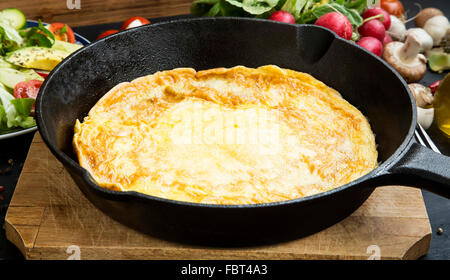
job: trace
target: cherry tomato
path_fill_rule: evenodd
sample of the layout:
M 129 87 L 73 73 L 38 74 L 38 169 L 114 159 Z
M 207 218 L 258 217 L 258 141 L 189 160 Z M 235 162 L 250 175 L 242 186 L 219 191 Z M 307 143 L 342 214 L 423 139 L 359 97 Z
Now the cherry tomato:
M 48 77 L 49 73 L 48 71 L 37 71 L 35 70 L 37 74 L 38 74 L 45 79 L 46 78 Z
M 148 24 L 150 24 L 150 21 L 145 18 L 137 16 L 138 17 L 132 17 L 126 20 L 123 24 L 121 28 L 121 30 L 123 30 L 140 26 Z
M 105 37 L 118 32 L 118 30 L 109 30 L 102 32 L 97 38 L 96 40 L 98 40 Z
M 400 18 L 404 16 L 404 8 L 402 4 L 399 0 L 381 0 L 380 3 L 380 7 L 386 11 L 390 14 Z
M 15 86 L 14 91 L 14 97 L 17 98 L 31 98 L 36 99 L 37 96 L 40 88 L 43 83 L 42 81 L 38 80 L 30 80 L 28 81 L 20 82 Z M 35 104 L 33 104 L 32 109 L 32 115 L 34 112 L 35 108 Z
M 75 37 L 75 35 L 72 29 L 67 24 L 61 23 L 53 23 L 48 26 L 48 28 L 54 35 L 56 40 L 65 41 L 70 43 L 74 43 L 76 42 Z
M 38 93 L 40 88 L 43 83 L 42 81 L 38 80 L 28 80 L 30 81 L 26 81 L 17 83 L 14 89 L 14 97 L 17 98 L 31 98 L 36 99 Z

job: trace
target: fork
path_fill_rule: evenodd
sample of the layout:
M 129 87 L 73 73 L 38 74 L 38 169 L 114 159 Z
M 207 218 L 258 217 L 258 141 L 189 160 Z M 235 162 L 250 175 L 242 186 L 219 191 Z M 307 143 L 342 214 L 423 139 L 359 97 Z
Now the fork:
M 423 127 L 419 124 L 417 124 L 417 126 L 415 130 L 415 137 L 418 142 L 422 145 L 431 149 L 435 152 L 442 154 L 435 144 L 429 136 Z

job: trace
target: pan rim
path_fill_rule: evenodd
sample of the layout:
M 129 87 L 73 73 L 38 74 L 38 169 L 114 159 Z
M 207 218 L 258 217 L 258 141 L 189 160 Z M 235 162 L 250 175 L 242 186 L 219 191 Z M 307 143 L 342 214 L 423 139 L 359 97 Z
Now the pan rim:
M 176 206 L 180 206 L 200 208 L 227 209 L 245 209 L 278 207 L 301 203 L 307 203 L 324 198 L 357 186 L 362 183 L 385 174 L 389 167 L 393 165 L 400 160 L 403 154 L 405 154 L 413 137 L 417 119 L 417 111 L 414 98 L 407 84 L 401 76 L 386 62 L 367 50 L 350 41 L 343 39 L 330 30 L 320 26 L 309 24 L 295 24 L 285 23 L 264 19 L 245 18 L 237 17 L 219 17 L 217 18 L 187 18 L 170 20 L 125 30 L 94 42 L 68 56 L 65 60 L 56 66 L 45 80 L 38 95 L 36 102 L 36 119 L 39 132 L 43 140 L 54 156 L 65 165 L 70 166 L 92 189 L 111 200 L 136 200 L 146 202 L 159 202 Z M 123 34 L 132 33 L 142 29 L 151 29 L 166 25 L 206 21 L 212 22 L 219 21 L 231 21 L 257 22 L 267 24 L 284 25 L 298 30 L 301 28 L 315 28 L 324 30 L 334 36 L 334 40 L 338 40 L 357 48 L 376 59 L 391 71 L 403 85 L 410 99 L 412 118 L 409 129 L 402 142 L 390 156 L 376 168 L 370 172 L 346 184 L 321 193 L 294 199 L 275 202 L 252 204 L 211 204 L 190 202 L 173 200 L 145 194 L 134 191 L 115 191 L 103 188 L 98 185 L 88 171 L 82 167 L 74 160 L 65 153 L 53 145 L 50 141 L 47 129 L 41 113 L 42 105 L 42 97 L 46 90 L 47 86 L 53 78 L 53 74 L 57 72 L 77 54 L 93 47 L 102 42 Z

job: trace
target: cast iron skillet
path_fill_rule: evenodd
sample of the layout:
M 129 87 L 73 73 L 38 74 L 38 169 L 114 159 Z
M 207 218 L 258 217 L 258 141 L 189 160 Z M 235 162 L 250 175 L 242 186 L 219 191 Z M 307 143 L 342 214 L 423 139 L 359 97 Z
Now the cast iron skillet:
M 68 58 L 53 70 L 41 88 L 36 106 L 38 128 L 45 142 L 53 153 L 63 164 L 82 191 L 93 204 L 115 219 L 129 226 L 161 238 L 199 244 L 234 246 L 269 243 L 301 237 L 321 230 L 345 218 L 362 204 L 377 186 L 398 184 L 420 187 L 450 198 L 450 158 L 438 154 L 416 143 L 413 137 L 416 121 L 415 102 L 405 83 L 396 72 L 380 59 L 361 48 L 340 38 L 324 28 L 308 25 L 294 25 L 252 19 L 232 18 L 204 18 L 182 20 L 145 26 L 122 32 L 89 45 Z M 167 70 L 179 67 L 191 67 L 199 70 L 220 67 L 232 67 L 238 65 L 256 67 L 272 63 L 281 67 L 309 73 L 337 90 L 369 119 L 378 145 L 380 166 L 367 175 L 337 189 L 308 197 L 275 203 L 251 205 L 213 205 L 189 203 L 169 200 L 133 192 L 118 192 L 106 190 L 98 186 L 86 170 L 80 167 L 72 147 L 73 127 L 76 119 L 83 119 L 94 104 L 111 88 L 121 82 L 127 81 L 162 70 Z

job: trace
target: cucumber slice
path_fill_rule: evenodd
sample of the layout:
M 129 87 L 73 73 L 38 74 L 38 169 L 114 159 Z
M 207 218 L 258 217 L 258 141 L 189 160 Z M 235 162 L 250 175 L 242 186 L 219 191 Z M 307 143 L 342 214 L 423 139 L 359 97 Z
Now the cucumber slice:
M 17 30 L 20 29 L 24 28 L 26 25 L 26 18 L 24 14 L 19 10 L 15 8 L 7 8 L 9 9 L 5 9 L 0 12 L 0 17 L 7 20 L 9 24 Z
M 14 65 L 6 61 L 4 58 L 0 57 L 0 68 L 11 68 L 15 69 L 18 68 Z
M 17 70 L 9 68 L 0 68 L 0 82 L 9 88 L 14 89 L 15 85 L 20 82 L 27 81 L 29 77 L 25 74 Z
M 38 74 L 35 70 L 31 69 L 20 69 L 19 71 L 26 76 L 27 81 L 30 80 L 37 80 L 44 81 L 44 78 Z

